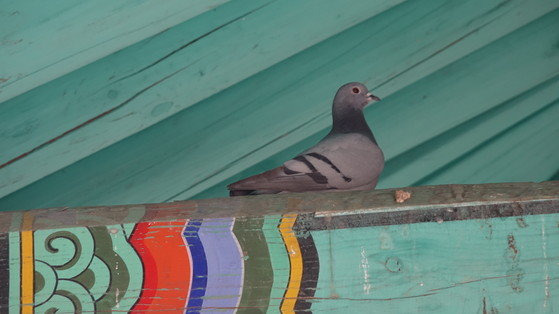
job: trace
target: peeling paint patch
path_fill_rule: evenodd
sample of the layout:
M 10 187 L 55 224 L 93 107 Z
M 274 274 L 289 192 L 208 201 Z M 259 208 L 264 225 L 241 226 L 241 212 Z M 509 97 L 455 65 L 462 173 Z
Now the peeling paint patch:
M 482 221 L 481 229 L 484 230 L 486 230 L 486 234 L 485 237 L 487 240 L 491 240 L 493 235 L 493 226 L 490 220 L 488 219 Z
M 365 248 L 361 245 L 361 263 L 360 268 L 362 269 L 363 273 L 363 288 L 364 294 L 369 295 L 372 286 L 370 282 L 370 278 L 369 269 L 370 267 Z
M 507 236 L 507 247 L 505 255 L 506 261 L 510 266 L 506 274 L 507 276 L 507 282 L 508 284 L 514 292 L 520 293 L 524 291 L 524 288 L 519 284 L 523 278 L 525 273 L 523 269 L 519 267 L 519 259 L 520 251 L 516 242 L 514 235 L 512 233 Z
M 521 218 L 517 218 L 516 221 L 518 225 L 520 228 L 524 228 L 528 227 L 528 225 L 525 221 L 524 218 L 520 217 Z
M 544 295 L 543 308 L 547 308 L 550 297 L 550 284 L 549 267 L 547 251 L 547 239 L 545 225 L 545 217 L 541 215 L 541 222 L 542 220 L 541 229 L 542 251 L 544 260 L 543 263 L 544 284 Z

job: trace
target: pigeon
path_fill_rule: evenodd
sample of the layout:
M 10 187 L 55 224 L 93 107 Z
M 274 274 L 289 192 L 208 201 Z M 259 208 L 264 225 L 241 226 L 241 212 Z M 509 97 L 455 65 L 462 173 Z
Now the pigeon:
M 291 193 L 297 192 L 322 191 L 373 190 L 384 167 L 384 155 L 365 119 L 363 109 L 373 101 L 380 101 L 378 97 L 370 93 L 365 85 L 357 82 L 353 82 L 344 85 L 339 88 L 333 100 L 332 112 L 333 124 L 330 132 L 314 146 L 308 149 L 274 169 L 244 179 L 228 185 L 230 196 Z

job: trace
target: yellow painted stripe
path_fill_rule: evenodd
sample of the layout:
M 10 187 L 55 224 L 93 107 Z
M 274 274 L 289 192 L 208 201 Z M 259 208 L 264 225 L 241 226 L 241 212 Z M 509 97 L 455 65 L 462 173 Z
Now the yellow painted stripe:
M 294 313 L 294 309 L 300 288 L 303 268 L 302 257 L 299 245 L 297 239 L 293 230 L 293 226 L 297 218 L 297 214 L 285 214 L 280 223 L 280 232 L 286 247 L 290 263 L 290 274 L 288 286 L 285 293 L 281 308 L 282 313 Z
M 28 214 L 24 214 L 20 242 L 21 240 L 21 314 L 33 313 L 34 293 L 34 260 L 33 237 L 32 225 L 33 217 Z

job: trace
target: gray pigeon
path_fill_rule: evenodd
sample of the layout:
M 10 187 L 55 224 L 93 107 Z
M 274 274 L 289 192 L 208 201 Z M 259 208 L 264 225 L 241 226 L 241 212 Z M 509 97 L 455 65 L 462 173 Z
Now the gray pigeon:
M 335 96 L 332 107 L 333 125 L 330 133 L 315 145 L 285 163 L 281 166 L 254 176 L 249 177 L 231 184 L 228 187 L 231 196 L 331 190 L 373 190 L 384 167 L 384 156 L 364 118 L 363 109 L 374 100 L 381 100 L 367 91 L 367 87 L 360 83 L 353 82 L 341 86 Z

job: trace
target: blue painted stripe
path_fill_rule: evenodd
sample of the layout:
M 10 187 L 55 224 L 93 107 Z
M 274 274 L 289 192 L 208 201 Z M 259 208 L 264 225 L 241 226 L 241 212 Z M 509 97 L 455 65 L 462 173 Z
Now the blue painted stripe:
M 207 261 L 203 246 L 198 233 L 202 223 L 202 219 L 194 219 L 189 221 L 183 233 L 185 239 L 188 245 L 192 260 L 192 281 L 186 313 L 199 313 L 202 307 L 204 297 L 207 285 Z
M 206 295 L 204 306 L 205 311 L 214 312 L 217 310 L 231 310 L 238 307 L 242 291 L 243 279 L 243 262 L 240 247 L 235 236 L 232 231 L 234 222 L 234 218 L 221 218 L 219 219 L 205 219 L 199 231 L 200 238 L 206 249 L 208 272 Z

